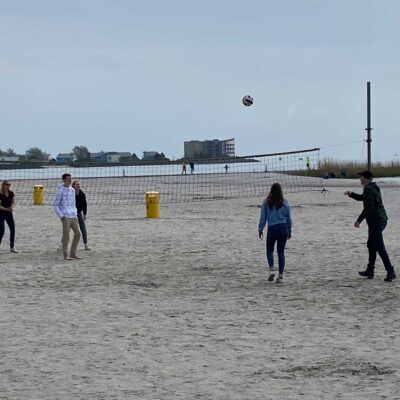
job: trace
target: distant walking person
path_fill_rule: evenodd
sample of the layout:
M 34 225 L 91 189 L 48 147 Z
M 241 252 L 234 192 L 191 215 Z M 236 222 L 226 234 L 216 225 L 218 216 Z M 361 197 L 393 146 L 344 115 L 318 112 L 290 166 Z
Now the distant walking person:
M 278 183 L 274 183 L 271 188 L 269 193 L 262 205 L 258 229 L 259 233 L 259 238 L 263 239 L 263 231 L 267 223 L 268 227 L 266 245 L 266 250 L 267 260 L 270 271 L 268 281 L 272 282 L 275 276 L 274 259 L 273 255 L 275 244 L 277 242 L 277 249 L 279 273 L 276 283 L 283 283 L 283 276 L 285 264 L 285 248 L 287 240 L 291 238 L 291 234 L 292 224 L 289 204 L 286 199 L 284 199 L 281 185 Z
M 308 156 L 306 158 L 306 166 L 309 171 L 310 168 L 310 160 Z
M 187 162 L 183 161 L 182 166 L 182 176 L 183 174 L 186 175 L 186 163 Z
M 85 250 L 91 250 L 90 246 L 88 245 L 87 232 L 86 224 L 87 208 L 86 194 L 81 190 L 80 180 L 75 180 L 72 184 L 76 194 L 76 204 L 78 221 L 81 233 L 83 240 Z
M 192 160 L 190 163 L 191 174 L 195 173 L 194 172 L 194 164 Z
M 5 221 L 9 227 L 10 235 L 10 252 L 15 253 L 19 252 L 14 248 L 15 236 L 15 224 L 13 215 L 13 211 L 15 204 L 15 197 L 14 192 L 9 189 L 11 185 L 7 180 L 3 180 L 1 184 L 0 191 L 0 245 L 5 233 Z
M 363 201 L 363 210 L 354 224 L 357 229 L 365 218 L 368 225 L 368 239 L 367 244 L 369 255 L 368 265 L 366 271 L 360 271 L 359 275 L 373 280 L 376 259 L 378 253 L 383 262 L 387 275 L 384 281 L 391 282 L 396 280 L 396 275 L 386 250 L 383 238 L 383 232 L 386 227 L 388 218 L 382 200 L 380 189 L 376 183 L 372 182 L 373 176 L 369 169 L 358 173 L 363 189 L 363 194 L 357 194 L 347 190 L 344 194 L 358 201 Z
M 229 166 L 226 164 L 225 163 L 224 170 L 225 168 L 225 173 L 228 173 Z
M 70 260 L 79 259 L 76 253 L 77 247 L 80 237 L 77 215 L 75 190 L 71 186 L 71 175 L 67 173 L 62 175 L 63 184 L 58 187 L 54 202 L 54 209 L 62 224 L 63 234 L 62 239 L 64 260 Z M 69 233 L 72 228 L 74 234 L 69 254 L 68 255 Z

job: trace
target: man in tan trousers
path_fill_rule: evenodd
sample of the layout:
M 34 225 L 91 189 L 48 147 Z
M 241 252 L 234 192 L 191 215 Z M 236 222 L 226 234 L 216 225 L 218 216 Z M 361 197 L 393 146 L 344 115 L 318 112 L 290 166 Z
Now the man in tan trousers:
M 75 190 L 71 186 L 71 175 L 67 173 L 62 175 L 63 185 L 58 187 L 54 203 L 54 210 L 61 221 L 63 230 L 62 243 L 64 259 L 69 260 L 80 259 L 76 253 L 77 247 L 81 236 L 78 223 L 77 215 Z M 68 255 L 69 233 L 72 228 L 74 234 L 69 254 Z

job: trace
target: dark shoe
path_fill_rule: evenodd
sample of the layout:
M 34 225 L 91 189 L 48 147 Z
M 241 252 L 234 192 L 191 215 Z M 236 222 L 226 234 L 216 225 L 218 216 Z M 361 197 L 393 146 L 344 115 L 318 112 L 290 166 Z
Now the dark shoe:
M 397 281 L 396 280 L 397 278 L 395 274 L 394 273 L 392 274 L 389 275 L 389 273 L 386 278 L 385 277 L 384 281 L 389 282 Z
M 373 279 L 374 277 L 374 272 L 369 270 L 365 270 L 367 271 L 359 271 L 359 275 L 363 277 L 365 277 L 369 279 Z

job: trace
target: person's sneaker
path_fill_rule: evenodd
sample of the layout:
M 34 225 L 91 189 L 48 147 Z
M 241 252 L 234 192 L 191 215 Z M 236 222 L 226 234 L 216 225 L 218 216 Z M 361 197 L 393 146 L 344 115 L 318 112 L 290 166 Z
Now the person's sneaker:
M 87 244 L 85 244 L 84 247 L 85 250 L 92 250 L 92 248 Z
M 270 271 L 270 273 L 268 277 L 268 281 L 271 282 L 274 280 L 275 274 L 274 272 Z
M 386 278 L 383 280 L 387 282 L 392 282 L 397 280 L 397 278 L 395 274 L 390 274 L 392 275 L 387 274 Z
M 10 249 L 10 252 L 14 253 L 18 253 L 18 249 L 17 251 L 15 248 L 11 248 L 13 249 Z
M 276 280 L 276 283 L 280 284 L 283 283 L 283 276 L 278 276 Z
M 372 271 L 373 272 L 366 270 L 364 271 L 359 271 L 359 275 L 366 278 L 371 279 L 375 278 L 374 277 L 374 272 Z
M 57 248 L 58 251 L 62 251 L 63 250 L 63 246 L 61 242 Z

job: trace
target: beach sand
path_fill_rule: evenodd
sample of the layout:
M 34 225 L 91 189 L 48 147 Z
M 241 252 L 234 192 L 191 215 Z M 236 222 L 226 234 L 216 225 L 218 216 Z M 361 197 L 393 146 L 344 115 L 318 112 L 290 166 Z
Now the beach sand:
M 145 206 L 89 206 L 88 221 L 89 241 L 93 251 L 84 251 L 79 243 L 81 260 L 66 263 L 57 249 L 61 235 L 61 225 L 50 207 L 19 206 L 15 212 L 18 254 L 8 253 L 8 227 L 0 251 L 0 399 L 280 399 L 371 399 L 400 398 L 400 312 L 399 282 L 384 283 L 385 271 L 379 259 L 374 280 L 363 280 L 356 271 L 365 269 L 367 258 L 365 221 L 359 230 L 352 226 L 363 205 L 342 195 L 346 188 L 361 192 L 359 181 L 348 181 L 345 187 L 331 187 L 325 197 L 318 192 L 289 194 L 294 223 L 293 236 L 287 246 L 285 284 L 268 283 L 264 242 L 258 239 L 257 228 L 262 198 L 253 198 L 190 203 L 161 204 L 161 219 L 145 219 Z M 385 233 L 386 246 L 399 276 L 399 187 L 384 186 L 382 190 L 390 222 Z

